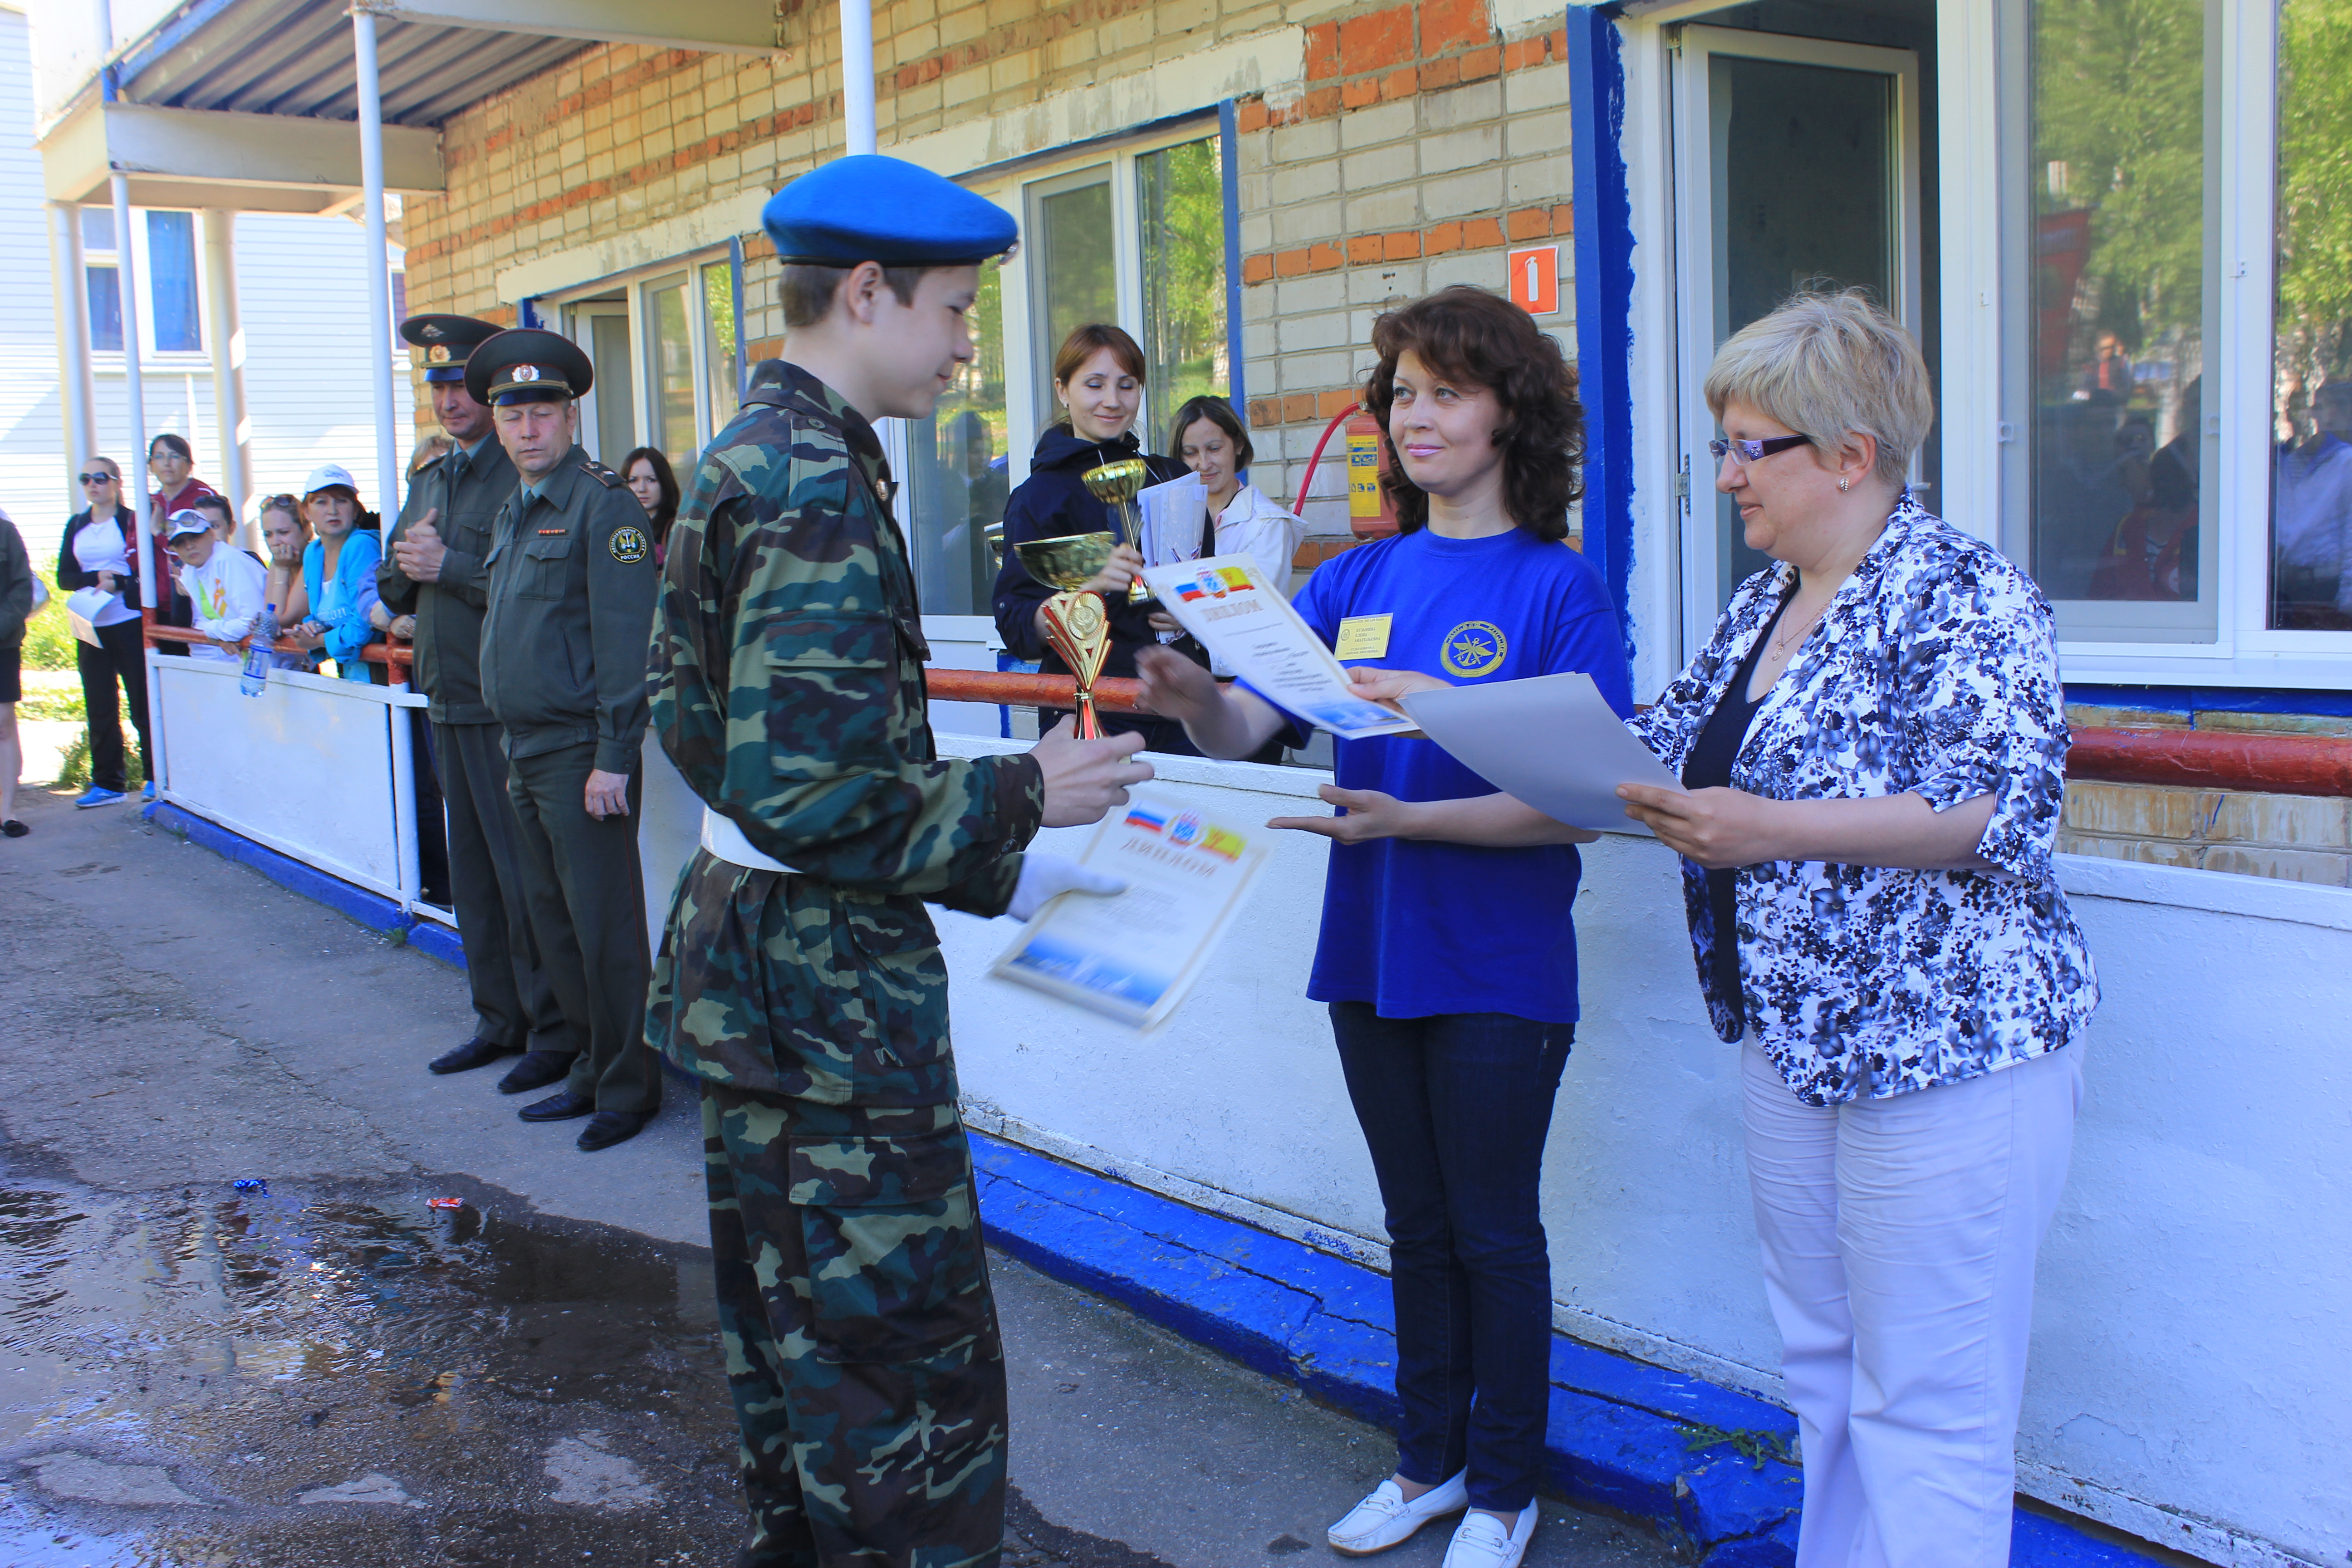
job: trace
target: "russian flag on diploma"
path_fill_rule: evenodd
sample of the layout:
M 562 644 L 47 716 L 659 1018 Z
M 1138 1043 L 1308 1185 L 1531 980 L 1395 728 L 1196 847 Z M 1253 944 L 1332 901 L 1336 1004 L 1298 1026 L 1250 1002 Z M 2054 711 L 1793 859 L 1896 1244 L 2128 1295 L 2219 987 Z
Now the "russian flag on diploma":
M 1123 826 L 1140 828 L 1156 834 L 1163 831 L 1167 820 L 1164 814 L 1140 805 L 1132 805 L 1123 820 Z

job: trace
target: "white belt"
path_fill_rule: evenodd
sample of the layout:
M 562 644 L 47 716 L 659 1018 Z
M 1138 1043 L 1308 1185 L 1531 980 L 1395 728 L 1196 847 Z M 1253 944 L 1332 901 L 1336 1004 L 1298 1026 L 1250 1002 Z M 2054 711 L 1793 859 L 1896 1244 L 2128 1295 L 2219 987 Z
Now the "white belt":
M 756 849 L 734 822 L 706 806 L 702 817 L 700 835 L 700 847 L 715 858 L 746 868 L 796 874 L 793 868 Z

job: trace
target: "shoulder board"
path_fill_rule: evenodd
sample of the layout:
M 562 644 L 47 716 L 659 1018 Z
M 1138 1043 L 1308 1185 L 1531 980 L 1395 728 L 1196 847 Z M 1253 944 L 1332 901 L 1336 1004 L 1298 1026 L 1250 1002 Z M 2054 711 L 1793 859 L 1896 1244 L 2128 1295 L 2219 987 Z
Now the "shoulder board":
M 445 462 L 449 454 L 446 449 L 422 463 L 418 464 L 413 471 L 419 474 L 436 468 Z
M 607 489 L 616 489 L 624 487 L 624 480 L 620 475 L 594 459 L 585 459 L 583 465 L 583 471 L 594 478 Z

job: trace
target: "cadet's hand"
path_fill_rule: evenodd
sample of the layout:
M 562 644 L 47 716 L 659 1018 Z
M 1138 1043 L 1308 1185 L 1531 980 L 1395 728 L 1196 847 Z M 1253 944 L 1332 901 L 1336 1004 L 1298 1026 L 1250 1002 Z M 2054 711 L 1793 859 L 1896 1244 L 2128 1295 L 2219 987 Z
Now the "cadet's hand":
M 1127 787 L 1153 777 L 1152 765 L 1132 760 L 1146 743 L 1142 735 L 1131 733 L 1096 740 L 1076 739 L 1074 718 L 1066 717 L 1030 752 L 1041 768 L 1045 789 L 1044 826 L 1068 826 L 1093 824 L 1112 808 L 1128 803 Z
M 1133 545 L 1118 544 L 1114 550 L 1102 569 L 1082 585 L 1082 590 L 1097 592 L 1108 599 L 1123 599 L 1145 563 L 1140 552 Z
M 1142 683 L 1141 702 L 1144 709 L 1154 715 L 1190 723 L 1206 720 L 1217 712 L 1223 700 L 1222 689 L 1210 670 L 1166 647 L 1154 646 L 1139 649 L 1135 662 Z
M 1024 853 L 1016 886 L 1006 911 L 1014 918 L 1025 921 L 1034 917 L 1045 905 L 1059 894 L 1071 891 L 1098 896 L 1112 896 L 1125 891 L 1128 885 L 1123 879 L 1096 872 L 1063 857 L 1034 851 Z
M 432 509 L 407 530 L 401 540 L 393 546 L 395 561 L 401 571 L 414 582 L 429 583 L 437 581 L 446 549 L 435 526 L 438 509 Z
M 1320 799 L 1343 810 L 1346 815 L 1325 817 L 1284 816 L 1268 820 L 1268 828 L 1300 830 L 1323 836 L 1346 845 L 1391 837 L 1407 836 L 1413 823 L 1414 805 L 1379 791 L 1343 789 L 1328 784 L 1318 788 Z
M 1448 689 L 1450 683 L 1439 678 L 1416 671 L 1370 667 L 1354 667 L 1348 671 L 1355 694 L 1373 701 L 1395 702 L 1406 696 L 1424 690 Z

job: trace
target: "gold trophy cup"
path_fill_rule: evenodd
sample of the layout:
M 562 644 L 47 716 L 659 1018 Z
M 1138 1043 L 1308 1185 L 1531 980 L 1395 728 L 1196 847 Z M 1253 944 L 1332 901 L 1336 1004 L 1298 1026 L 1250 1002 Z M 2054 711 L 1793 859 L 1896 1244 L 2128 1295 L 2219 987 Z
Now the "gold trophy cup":
M 1095 498 L 1111 509 L 1118 526 L 1118 541 L 1141 550 L 1142 544 L 1136 498 L 1150 479 L 1147 466 L 1140 458 L 1128 458 L 1099 466 L 1083 474 L 1083 482 Z M 1149 601 L 1150 592 L 1139 577 L 1131 583 L 1128 595 L 1130 605 Z
M 1094 703 L 1093 687 L 1107 657 L 1110 637 L 1107 608 L 1100 595 L 1082 588 L 1107 563 L 1117 542 L 1109 532 L 1097 532 L 1021 542 L 1013 547 L 1025 570 L 1036 580 L 1060 590 L 1042 605 L 1049 643 L 1075 675 L 1077 718 L 1076 732 L 1080 738 L 1097 738 L 1102 734 Z

